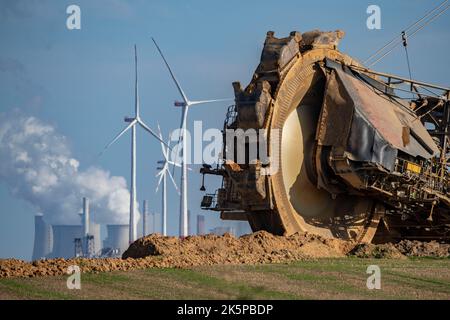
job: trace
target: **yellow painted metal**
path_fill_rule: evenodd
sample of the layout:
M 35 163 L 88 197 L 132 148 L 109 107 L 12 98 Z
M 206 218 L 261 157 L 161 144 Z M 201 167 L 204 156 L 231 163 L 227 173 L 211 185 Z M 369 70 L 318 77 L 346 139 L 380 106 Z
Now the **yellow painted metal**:
M 407 162 L 406 166 L 406 170 L 407 170 L 414 173 L 420 174 L 421 172 L 421 167 L 419 165 L 409 162 Z

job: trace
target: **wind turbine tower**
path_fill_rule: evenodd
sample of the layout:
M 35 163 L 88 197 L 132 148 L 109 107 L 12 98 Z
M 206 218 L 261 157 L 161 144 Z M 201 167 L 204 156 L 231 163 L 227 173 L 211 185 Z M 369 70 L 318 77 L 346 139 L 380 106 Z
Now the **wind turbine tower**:
M 144 238 L 147 234 L 147 227 L 148 209 L 148 202 L 149 201 L 145 200 L 143 202 L 143 211 L 142 216 L 143 214 L 142 227 L 143 229 L 142 232 Z
M 175 101 L 174 106 L 182 108 L 181 124 L 180 126 L 181 132 L 180 139 L 182 139 L 182 157 L 181 180 L 180 216 L 180 237 L 186 237 L 188 234 L 188 207 L 187 184 L 187 161 L 188 163 L 186 148 L 187 150 L 187 142 L 184 138 L 185 136 L 186 126 L 189 107 L 196 105 L 217 102 L 230 101 L 234 99 L 223 99 L 205 100 L 193 101 L 189 100 L 175 76 L 171 68 L 154 38 L 152 38 L 153 41 L 167 68 L 174 82 L 183 101 Z
M 180 167 L 181 165 L 170 160 L 169 159 L 169 149 L 161 142 L 161 147 L 164 160 L 162 160 L 157 162 L 159 166 L 157 168 L 159 171 L 157 175 L 159 178 L 158 184 L 156 190 L 158 192 L 159 187 L 162 182 L 162 217 L 161 221 L 162 223 L 161 230 L 162 228 L 162 233 L 165 237 L 167 234 L 167 176 L 168 174 L 176 190 L 180 194 L 179 190 L 176 184 L 172 174 L 169 169 L 169 165 L 177 166 Z M 160 128 L 158 124 L 159 136 L 162 141 L 162 134 Z M 171 143 L 170 142 L 170 135 L 169 139 L 167 144 Z
M 104 149 L 101 154 L 113 144 L 126 132 L 131 129 L 131 179 L 130 202 L 129 234 L 129 242 L 132 243 L 137 239 L 137 229 L 136 212 L 137 208 L 136 171 L 136 128 L 138 124 L 146 131 L 162 143 L 165 144 L 154 132 L 153 130 L 144 123 L 140 116 L 140 106 L 138 82 L 137 52 L 136 45 L 134 46 L 135 60 L 135 112 L 134 117 L 125 117 L 124 121 L 129 124 L 118 134 L 114 138 Z

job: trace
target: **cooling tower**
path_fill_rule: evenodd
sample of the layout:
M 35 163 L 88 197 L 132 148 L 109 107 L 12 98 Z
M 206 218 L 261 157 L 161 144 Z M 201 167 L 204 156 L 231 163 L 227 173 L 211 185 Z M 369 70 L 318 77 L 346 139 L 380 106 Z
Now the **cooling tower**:
M 49 255 L 52 250 L 53 244 L 53 240 L 52 227 L 44 221 L 42 215 L 35 215 L 35 228 L 34 245 L 32 259 L 33 261 L 38 259 L 45 258 Z
M 51 256 L 54 258 L 70 258 L 74 257 L 75 248 L 74 239 L 77 238 L 82 238 L 83 234 L 83 229 L 82 225 L 52 225 L 53 233 L 53 250 Z
M 197 215 L 197 235 L 204 235 L 205 233 L 205 216 L 203 215 Z
M 128 248 L 129 244 L 129 225 L 107 225 L 107 238 L 105 241 L 105 247 L 108 247 L 112 249 L 119 249 L 119 254 L 121 254 Z
M 91 221 L 89 224 L 89 234 L 93 236 L 94 236 L 94 254 L 98 254 L 101 250 L 102 248 L 101 244 L 100 231 L 100 224 L 95 223 Z

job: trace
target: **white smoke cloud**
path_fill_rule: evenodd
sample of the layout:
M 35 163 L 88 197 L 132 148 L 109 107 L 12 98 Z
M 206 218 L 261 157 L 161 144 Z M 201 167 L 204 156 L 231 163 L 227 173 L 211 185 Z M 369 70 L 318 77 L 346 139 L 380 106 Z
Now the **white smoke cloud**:
M 129 224 L 129 193 L 124 177 L 111 176 L 109 172 L 97 167 L 90 167 L 85 170 L 79 170 L 79 161 L 73 157 L 69 148 L 66 137 L 57 133 L 54 127 L 32 116 L 25 115 L 17 111 L 7 113 L 0 113 L 0 180 L 5 181 L 14 196 L 22 198 L 30 203 L 39 211 L 44 213 L 44 219 L 50 224 L 80 224 L 80 218 L 78 214 L 81 210 L 82 197 L 86 196 L 90 199 L 92 216 L 97 223 L 108 224 Z

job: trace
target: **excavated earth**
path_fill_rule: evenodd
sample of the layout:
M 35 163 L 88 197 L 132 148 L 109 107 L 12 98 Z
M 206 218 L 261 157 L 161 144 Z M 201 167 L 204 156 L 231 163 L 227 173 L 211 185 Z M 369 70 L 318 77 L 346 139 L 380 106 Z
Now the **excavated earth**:
M 450 258 L 450 244 L 444 243 L 439 243 L 435 241 L 427 242 L 404 240 L 397 243 L 391 243 L 375 245 L 373 244 L 360 244 L 350 251 L 349 254 L 361 258 L 396 258 L 417 257 Z
M 297 234 L 287 237 L 273 235 L 262 231 L 236 238 L 228 234 L 221 236 L 212 235 L 198 236 L 192 236 L 182 239 L 175 237 L 166 237 L 156 234 L 150 235 L 139 239 L 132 244 L 121 258 L 87 259 L 88 258 L 38 260 L 30 263 L 20 260 L 12 259 L 0 260 L 0 278 L 13 277 L 27 277 L 64 275 L 70 265 L 78 265 L 82 272 L 95 272 L 122 271 L 138 269 L 175 267 L 180 268 L 203 265 L 228 264 L 251 264 L 278 263 L 309 259 L 354 256 L 362 258 L 404 258 L 408 256 L 416 256 L 449 257 L 450 251 L 450 245 L 433 242 L 426 243 L 411 241 L 403 241 L 397 244 L 374 245 L 370 244 L 358 245 L 343 240 L 327 239 L 311 234 Z

